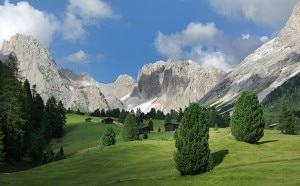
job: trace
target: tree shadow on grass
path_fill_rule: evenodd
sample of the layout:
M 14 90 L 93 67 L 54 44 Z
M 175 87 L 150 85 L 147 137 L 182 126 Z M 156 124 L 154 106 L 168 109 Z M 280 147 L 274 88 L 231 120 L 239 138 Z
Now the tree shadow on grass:
M 265 141 L 261 141 L 257 143 L 258 145 L 262 144 L 276 142 L 280 140 L 267 140 Z
M 64 130 L 64 136 L 69 133 L 74 129 L 80 125 L 73 125 L 71 126 L 65 127 Z
M 211 154 L 213 158 L 214 163 L 213 166 L 214 167 L 219 166 L 217 165 L 221 164 L 225 157 L 229 152 L 229 150 L 225 149 L 227 150 L 222 150 L 215 152 Z

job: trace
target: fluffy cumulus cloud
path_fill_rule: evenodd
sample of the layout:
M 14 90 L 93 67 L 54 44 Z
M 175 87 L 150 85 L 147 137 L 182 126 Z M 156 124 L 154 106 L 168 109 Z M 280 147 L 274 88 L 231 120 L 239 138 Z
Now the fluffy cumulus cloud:
M 79 51 L 72 54 L 68 56 L 63 59 L 63 62 L 71 63 L 82 64 L 90 63 L 92 59 L 95 62 L 100 62 L 104 58 L 103 54 L 100 53 L 92 55 L 90 54 L 88 54 L 82 50 L 79 50 Z
M 29 35 L 32 35 L 38 39 L 42 43 L 46 46 L 48 46 L 59 27 L 59 22 L 53 15 L 45 13 L 30 6 L 28 2 L 20 2 L 16 4 L 12 4 L 7 1 L 5 1 L 3 5 L 0 5 L 0 24 L 1 22 L 0 31 L 0 48 L 2 45 L 2 41 L 10 39 L 10 37 L 18 33 Z
M 69 62 L 81 64 L 82 63 L 87 63 L 89 60 L 90 56 L 83 51 L 84 50 L 79 50 L 79 51 L 66 57 L 66 61 Z
M 58 35 L 62 35 L 65 39 L 74 41 L 83 39 L 86 34 L 86 27 L 97 24 L 104 19 L 110 19 L 118 17 L 113 11 L 108 4 L 100 0 L 69 0 L 69 3 L 62 17 L 60 18 L 48 13 L 34 8 L 27 1 L 21 1 L 15 4 L 11 3 L 7 0 L 5 0 L 3 5 L 0 5 L 0 48 L 4 39 L 7 40 L 12 36 L 18 33 L 27 35 L 31 35 L 38 39 L 43 45 L 48 46 L 51 42 L 56 34 Z
M 185 29 L 179 32 L 174 33 L 167 35 L 159 32 L 155 40 L 155 47 L 158 53 L 163 56 L 167 58 L 171 58 L 177 60 L 185 60 L 189 59 L 193 60 L 198 63 L 205 68 L 214 66 L 215 67 L 223 69 L 225 72 L 230 70 L 242 61 L 242 59 L 269 39 L 265 36 L 252 36 L 249 34 L 244 34 L 239 37 L 232 40 L 228 39 L 222 31 L 216 27 L 215 23 L 209 23 L 205 24 L 199 23 L 189 23 Z
M 214 8 L 216 12 L 227 17 L 231 19 L 235 19 L 244 18 L 248 20 L 252 21 L 257 24 L 271 27 L 277 29 L 281 27 L 289 16 L 291 12 L 293 7 L 299 0 L 225 0 L 209 0 L 210 4 Z
M 99 24 L 100 21 L 106 19 L 113 19 L 118 17 L 113 11 L 108 4 L 100 0 L 70 0 L 65 15 L 63 22 L 63 28 L 62 26 L 64 38 L 70 40 L 75 40 L 82 39 L 86 34 L 85 27 L 88 26 L 92 25 Z

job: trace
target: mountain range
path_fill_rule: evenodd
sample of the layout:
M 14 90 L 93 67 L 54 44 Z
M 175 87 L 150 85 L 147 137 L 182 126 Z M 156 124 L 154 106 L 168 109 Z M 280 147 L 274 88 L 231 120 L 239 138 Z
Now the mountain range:
M 228 73 L 216 68 L 205 69 L 193 61 L 158 61 L 154 63 L 145 65 L 139 72 L 136 80 L 128 75 L 120 75 L 114 83 L 110 84 L 99 83 L 88 74 L 84 73 L 77 74 L 67 69 L 59 69 L 55 61 L 47 49 L 31 36 L 17 34 L 8 41 L 4 41 L 0 53 L 0 59 L 5 61 L 5 57 L 12 53 L 18 58 L 19 78 L 23 81 L 27 78 L 31 85 L 36 85 L 36 91 L 41 94 L 44 101 L 53 96 L 62 101 L 66 108 L 78 109 L 86 111 L 93 111 L 98 108 L 106 110 L 116 108 L 124 109 L 128 110 L 140 108 L 144 113 L 153 108 L 167 112 L 173 109 L 183 108 L 191 102 L 198 102 L 215 107 L 230 109 L 232 104 L 241 92 L 245 90 L 251 90 L 257 93 L 261 101 L 275 89 L 291 78 L 300 73 L 300 2 L 294 8 L 293 12 L 286 25 L 277 37 L 266 43 L 244 59 L 235 69 Z

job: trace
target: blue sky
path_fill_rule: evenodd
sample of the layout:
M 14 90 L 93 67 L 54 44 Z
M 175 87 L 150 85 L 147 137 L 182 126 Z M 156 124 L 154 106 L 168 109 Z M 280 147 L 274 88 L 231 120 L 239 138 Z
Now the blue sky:
M 161 60 L 173 59 L 177 61 L 188 60 L 193 60 L 205 68 L 213 66 L 229 71 L 241 62 L 243 58 L 264 43 L 276 36 L 285 23 L 291 13 L 293 7 L 298 0 L 150 0 L 62 0 L 33 0 L 27 1 L 7 0 L 0 3 L 0 40 L 8 39 L 17 32 L 34 36 L 49 50 L 60 68 L 68 68 L 76 72 L 87 72 L 98 81 L 104 83 L 113 83 L 120 74 L 128 74 L 137 79 L 138 70 L 145 64 Z

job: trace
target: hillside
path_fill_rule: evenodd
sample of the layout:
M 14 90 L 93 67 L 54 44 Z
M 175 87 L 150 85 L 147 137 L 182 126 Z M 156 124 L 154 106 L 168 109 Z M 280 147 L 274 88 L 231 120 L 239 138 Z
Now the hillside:
M 263 45 L 249 55 L 235 68 L 220 82 L 200 100 L 200 103 L 210 104 L 221 107 L 232 104 L 243 90 L 251 90 L 258 94 L 259 99 L 263 100 L 269 93 L 300 72 L 300 57 L 299 53 L 300 39 L 300 2 L 294 8 L 292 13 L 284 28 L 283 28 L 278 36 Z
M 296 76 L 292 78 L 287 81 L 282 85 L 273 90 L 262 102 L 264 106 L 266 118 L 266 122 L 269 124 L 278 122 L 277 119 L 277 114 L 279 110 L 281 101 L 283 99 L 286 101 L 290 108 L 291 109 L 295 112 L 295 113 L 299 118 L 300 108 L 300 74 L 297 74 Z
M 99 124 L 99 120 L 94 118 L 91 123 L 84 123 L 85 116 L 67 115 L 68 122 L 66 128 L 66 134 L 61 142 L 54 141 L 52 144 L 55 151 L 63 145 L 67 159 L 55 162 L 28 170 L 20 172 L 4 174 L 0 174 L 0 185 L 117 185 L 232 185 L 300 185 L 300 179 L 298 174 L 300 170 L 300 149 L 295 147 L 299 146 L 299 136 L 289 136 L 280 134 L 278 131 L 265 131 L 265 135 L 258 145 L 252 145 L 240 142 L 236 142 L 229 134 L 228 129 L 223 129 L 218 132 L 210 131 L 210 145 L 215 164 L 214 169 L 210 172 L 201 175 L 193 176 L 180 176 L 174 166 L 173 155 L 174 148 L 173 132 L 150 133 L 148 140 L 129 142 L 120 142 L 120 135 L 121 127 L 114 125 L 113 127 L 117 133 L 117 145 L 104 148 L 99 147 L 99 140 L 106 126 Z M 155 122 L 155 132 L 159 123 Z

